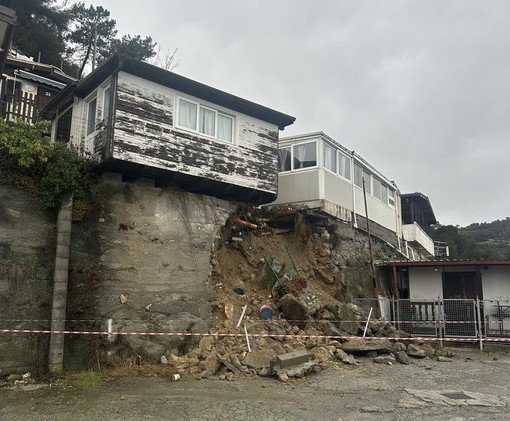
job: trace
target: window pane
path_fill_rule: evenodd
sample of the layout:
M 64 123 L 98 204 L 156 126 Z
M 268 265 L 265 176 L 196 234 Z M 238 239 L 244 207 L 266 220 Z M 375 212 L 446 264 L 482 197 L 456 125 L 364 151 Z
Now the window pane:
M 361 188 L 363 187 L 363 172 L 362 167 L 357 164 L 354 164 L 354 181 L 355 185 Z
M 109 86 L 104 90 L 103 109 L 103 118 L 104 120 L 108 120 L 110 111 L 111 97 L 111 87 Z
M 219 139 L 231 142 L 233 141 L 233 118 L 218 113 L 218 132 L 217 137 Z
M 97 105 L 97 98 L 94 98 L 93 100 L 88 103 L 87 125 L 87 129 L 86 134 L 88 135 L 94 132 L 95 130 L 96 107 Z
M 278 164 L 279 172 L 291 171 L 291 149 L 292 148 L 288 147 L 286 148 L 282 148 L 278 150 Z
M 365 182 L 365 189 L 367 193 L 371 194 L 372 190 L 371 185 L 371 174 L 367 172 L 364 169 L 363 174 L 363 178 Z
M 199 132 L 211 136 L 215 136 L 215 127 L 216 113 L 210 109 L 200 108 L 200 119 Z
M 351 172 L 350 167 L 351 163 L 350 158 L 346 156 L 341 153 L 339 153 L 339 169 L 338 173 L 343 177 L 349 180 L 351 179 Z
M 197 105 L 193 103 L 186 101 L 182 99 L 179 99 L 179 117 L 178 124 L 183 127 L 191 129 L 196 130 L 197 118 Z
M 296 145 L 293 147 L 294 159 L 294 169 L 310 167 L 318 165 L 317 164 L 316 149 L 316 142 L 312 142 L 300 145 Z
M 388 189 L 388 204 L 392 206 L 395 206 L 395 191 L 391 190 L 393 189 Z
M 381 181 L 375 177 L 373 177 L 373 195 L 380 200 L 381 200 L 382 196 L 381 189 L 382 188 Z
M 324 167 L 331 171 L 336 173 L 336 150 L 330 146 L 326 144 L 324 144 Z
M 381 199 L 384 204 L 388 204 L 388 187 L 384 185 L 382 185 L 381 190 Z

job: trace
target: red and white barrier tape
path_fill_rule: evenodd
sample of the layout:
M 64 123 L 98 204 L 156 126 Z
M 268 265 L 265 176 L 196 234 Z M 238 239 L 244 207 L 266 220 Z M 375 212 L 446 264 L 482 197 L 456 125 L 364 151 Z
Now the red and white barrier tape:
M 86 335 L 109 336 L 161 336 L 190 337 L 245 337 L 245 333 L 229 333 L 225 332 L 209 333 L 177 332 L 119 332 L 93 331 L 46 330 L 26 329 L 0 329 L 0 333 L 40 334 Z M 301 339 L 330 339 L 334 340 L 339 339 L 345 340 L 360 339 L 359 336 L 314 335 L 265 334 L 248 333 L 249 338 L 262 338 Z M 377 339 L 409 341 L 436 341 L 440 340 L 448 342 L 477 342 L 481 339 L 476 337 L 452 338 L 422 337 L 399 338 L 395 337 L 365 337 L 366 340 L 377 340 Z M 510 338 L 483 338 L 483 342 L 510 342 Z

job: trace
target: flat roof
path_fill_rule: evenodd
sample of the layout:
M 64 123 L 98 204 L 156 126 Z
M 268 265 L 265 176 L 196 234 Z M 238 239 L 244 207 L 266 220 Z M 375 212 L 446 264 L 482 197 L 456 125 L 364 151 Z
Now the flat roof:
M 452 266 L 471 266 L 476 265 L 510 265 L 510 260 L 478 260 L 474 259 L 468 260 L 456 260 L 436 259 L 434 260 L 410 261 L 394 261 L 382 262 L 378 264 L 378 266 L 401 267 L 409 267 Z
M 77 96 L 83 98 L 91 92 L 108 77 L 121 71 L 125 72 L 204 100 L 276 125 L 281 130 L 294 123 L 295 117 L 277 111 L 228 93 L 150 64 L 122 55 L 116 54 L 109 59 L 85 78 L 76 84 L 70 85 L 52 100 L 44 110 L 45 115 L 50 114 L 63 104 L 68 102 L 70 96 Z

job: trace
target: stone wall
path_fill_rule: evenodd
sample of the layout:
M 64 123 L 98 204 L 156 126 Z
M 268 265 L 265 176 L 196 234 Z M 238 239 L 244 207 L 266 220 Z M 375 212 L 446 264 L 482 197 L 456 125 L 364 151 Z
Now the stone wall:
M 230 214 L 235 210 L 237 204 L 212 197 L 184 192 L 175 188 L 154 188 L 153 180 L 143 179 L 134 183 L 122 183 L 118 174 L 108 173 L 99 183 L 95 207 L 89 211 L 85 220 L 73 224 L 68 310 L 68 318 L 88 321 L 71 324 L 70 328 L 104 329 L 107 318 L 112 318 L 114 331 L 137 331 L 202 332 L 208 329 L 211 321 L 211 306 L 207 280 L 211 271 L 210 261 L 214 240 Z M 130 355 L 155 360 L 166 352 L 183 353 L 190 346 L 191 338 L 126 336 L 117 338 L 106 347 L 104 339 L 85 336 L 67 337 L 65 365 L 69 368 L 81 368 L 88 362 Z
M 41 207 L 38 200 L 13 186 L 0 185 L 0 324 L 3 328 L 22 329 L 48 329 L 51 312 L 51 293 L 56 235 L 55 234 L 55 219 Z M 23 372 L 40 368 L 44 370 L 47 360 L 48 336 L 41 334 L 22 334 L 0 333 L 0 376 L 4 373 Z

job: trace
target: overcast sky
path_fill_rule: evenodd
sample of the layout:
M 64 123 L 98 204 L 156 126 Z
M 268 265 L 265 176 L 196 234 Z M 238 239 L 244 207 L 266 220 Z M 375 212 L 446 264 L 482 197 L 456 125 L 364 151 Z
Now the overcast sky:
M 285 136 L 322 131 L 360 155 L 391 180 L 395 180 L 402 193 L 421 192 L 429 197 L 437 218 L 442 224 L 467 225 L 474 222 L 488 222 L 510 216 L 510 1 L 506 0 L 216 0 L 103 0 L 85 3 L 105 6 L 117 22 L 118 35 L 130 34 L 151 35 L 164 51 L 179 48 L 177 73 L 296 117 L 296 122 L 279 134 Z

